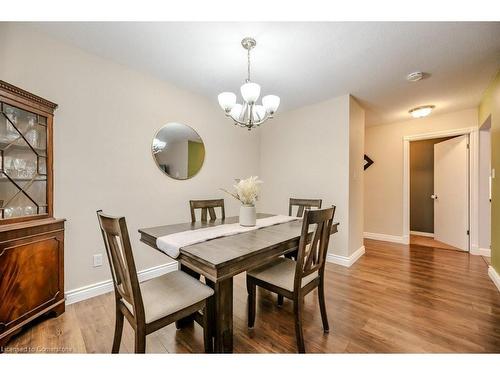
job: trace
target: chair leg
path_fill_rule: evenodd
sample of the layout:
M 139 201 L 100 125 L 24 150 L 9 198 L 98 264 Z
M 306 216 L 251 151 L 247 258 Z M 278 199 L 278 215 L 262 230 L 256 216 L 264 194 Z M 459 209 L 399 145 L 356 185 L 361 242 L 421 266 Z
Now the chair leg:
M 250 295 L 251 293 L 249 278 L 248 274 L 246 277 L 246 282 L 247 294 Z
M 296 337 L 298 350 L 299 353 L 305 353 L 305 349 L 303 333 L 302 324 L 302 309 L 303 301 L 301 295 L 295 297 L 293 302 L 294 306 L 295 324 Z
M 146 346 L 146 342 L 145 327 L 142 327 L 138 326 L 136 331 L 135 332 L 135 353 L 145 353 Z
M 325 333 L 329 333 L 329 326 L 326 308 L 324 290 L 324 281 L 325 280 L 321 279 L 318 288 L 318 296 L 323 327 Z
M 213 353 L 213 346 L 212 335 L 210 327 L 210 319 L 208 309 L 206 306 L 203 311 L 203 321 L 204 343 L 204 347 L 205 353 Z
M 284 297 L 283 296 L 278 294 L 278 296 L 277 300 L 278 306 L 282 306 L 284 301 Z
M 253 329 L 255 321 L 256 305 L 256 286 L 248 276 L 247 277 L 248 301 L 247 306 L 248 304 L 248 327 Z
M 122 335 L 123 330 L 124 316 L 120 310 L 119 311 L 119 307 L 116 308 L 115 325 L 114 338 L 113 340 L 112 353 L 119 353 Z

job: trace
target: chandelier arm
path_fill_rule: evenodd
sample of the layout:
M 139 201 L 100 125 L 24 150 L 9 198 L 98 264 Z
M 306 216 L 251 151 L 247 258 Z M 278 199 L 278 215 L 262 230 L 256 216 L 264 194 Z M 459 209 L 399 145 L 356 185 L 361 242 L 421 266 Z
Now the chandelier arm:
M 260 125 L 269 119 L 271 119 L 274 117 L 271 115 L 266 113 L 266 115 L 262 118 L 264 119 L 254 122 L 250 123 L 242 121 L 238 119 L 233 117 L 232 115 L 228 114 L 226 115 L 229 117 L 237 124 L 243 127 L 250 127 L 258 126 Z
M 239 120 L 243 121 L 241 122 L 246 122 L 245 119 L 248 118 L 248 104 L 246 101 L 245 103 L 239 117 Z
M 248 120 L 250 127 L 254 122 L 255 118 L 254 117 L 254 104 L 250 104 L 249 107 L 249 113 Z

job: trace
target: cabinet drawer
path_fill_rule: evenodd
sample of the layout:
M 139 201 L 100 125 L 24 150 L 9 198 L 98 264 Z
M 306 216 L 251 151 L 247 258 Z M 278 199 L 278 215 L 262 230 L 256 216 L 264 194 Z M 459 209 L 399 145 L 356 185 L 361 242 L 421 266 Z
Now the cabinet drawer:
M 64 233 L 62 230 L 0 243 L 0 334 L 6 331 L 58 301 L 64 298 L 63 284 L 63 265 Z

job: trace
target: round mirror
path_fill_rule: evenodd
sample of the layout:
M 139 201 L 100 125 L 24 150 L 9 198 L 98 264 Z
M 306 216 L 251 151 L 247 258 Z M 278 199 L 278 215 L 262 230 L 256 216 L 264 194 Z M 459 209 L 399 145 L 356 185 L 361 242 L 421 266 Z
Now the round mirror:
M 173 178 L 181 180 L 188 179 L 197 174 L 203 165 L 205 154 L 205 150 L 203 142 L 201 138 L 196 131 L 189 126 L 179 123 L 172 122 L 165 125 L 157 132 L 153 140 L 152 147 L 152 153 L 157 165 L 164 173 Z

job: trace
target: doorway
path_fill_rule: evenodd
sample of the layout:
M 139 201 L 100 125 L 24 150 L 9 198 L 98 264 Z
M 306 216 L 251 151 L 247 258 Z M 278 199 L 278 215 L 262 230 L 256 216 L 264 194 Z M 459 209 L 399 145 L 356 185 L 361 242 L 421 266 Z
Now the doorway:
M 411 141 L 409 158 L 410 166 L 410 243 L 427 247 L 465 251 L 469 251 L 469 154 L 468 150 L 469 140 L 469 135 L 452 136 Z
M 464 251 L 471 251 L 471 253 L 478 248 L 478 224 L 479 220 L 478 216 L 479 212 L 478 207 L 478 175 L 479 162 L 478 158 L 479 132 L 477 127 L 450 130 L 407 136 L 403 136 L 403 243 L 410 244 L 410 143 L 416 141 L 442 138 L 447 140 L 437 143 L 445 144 L 452 141 L 459 136 L 465 136 L 468 140 L 465 145 L 468 143 L 467 158 L 464 162 L 462 172 L 466 171 L 465 178 L 462 173 L 461 181 L 465 182 L 460 184 L 462 194 L 466 194 L 466 198 L 460 201 L 462 205 L 463 209 L 461 214 L 457 214 L 452 217 L 464 219 L 467 224 L 457 224 L 448 226 L 457 234 L 451 238 L 465 238 L 458 247 L 452 240 L 447 244 Z M 436 228 L 432 228 L 433 231 L 420 233 L 418 240 L 427 243 L 435 237 L 436 233 Z M 443 201 L 448 201 L 453 194 L 453 188 L 441 196 L 437 195 L 437 200 Z M 436 202 L 432 204 L 436 207 Z M 445 241 L 440 241 L 447 243 L 448 239 Z M 436 210 L 433 215 L 436 216 Z

